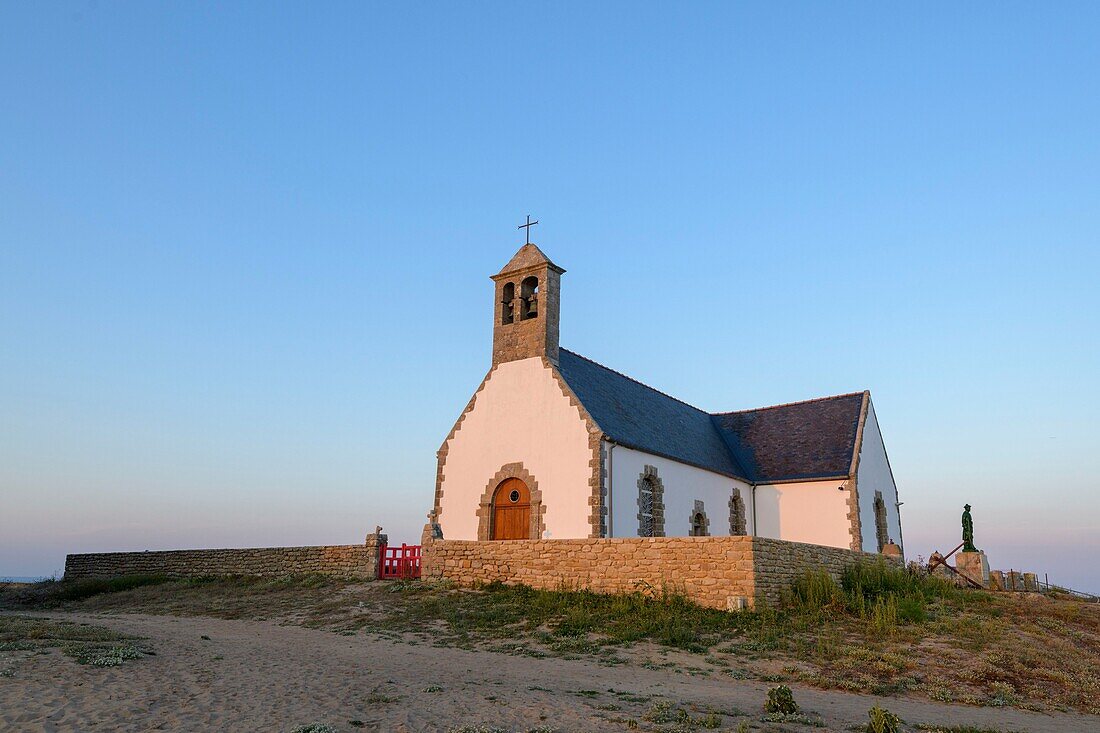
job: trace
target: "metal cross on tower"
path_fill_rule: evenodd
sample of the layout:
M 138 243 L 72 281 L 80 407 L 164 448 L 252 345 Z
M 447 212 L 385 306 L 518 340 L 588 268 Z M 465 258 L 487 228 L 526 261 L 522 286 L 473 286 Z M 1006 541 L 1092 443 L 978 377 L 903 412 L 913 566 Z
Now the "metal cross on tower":
M 530 245 L 530 227 L 531 227 L 539 223 L 538 220 L 532 221 L 530 215 L 527 215 L 526 219 L 526 223 L 517 227 L 519 229 L 526 229 L 526 243 Z

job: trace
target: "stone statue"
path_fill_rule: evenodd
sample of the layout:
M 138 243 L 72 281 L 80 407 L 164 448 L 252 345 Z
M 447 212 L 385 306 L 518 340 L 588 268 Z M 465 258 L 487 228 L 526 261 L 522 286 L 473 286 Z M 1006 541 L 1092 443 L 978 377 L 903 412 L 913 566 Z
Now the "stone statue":
M 970 512 L 972 506 L 966 503 L 962 517 L 963 543 L 962 552 L 977 552 L 977 548 L 974 545 L 973 522 Z

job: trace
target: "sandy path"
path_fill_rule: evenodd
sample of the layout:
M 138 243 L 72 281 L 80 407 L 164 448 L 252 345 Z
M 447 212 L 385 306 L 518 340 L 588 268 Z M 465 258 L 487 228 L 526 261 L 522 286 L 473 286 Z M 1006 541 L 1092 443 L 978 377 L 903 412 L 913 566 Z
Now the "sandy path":
M 438 731 L 461 725 L 486 725 L 521 731 L 544 725 L 559 731 L 626 730 L 626 718 L 639 719 L 652 702 L 626 702 L 607 690 L 666 697 L 678 704 L 749 711 L 758 725 L 767 684 L 729 679 L 693 677 L 666 669 L 602 666 L 592 662 L 545 659 L 407 644 L 361 634 L 352 638 L 328 632 L 261 622 L 132 615 L 47 614 L 56 618 L 88 622 L 148 638 L 157 655 L 106 670 L 80 666 L 58 654 L 18 657 L 13 678 L 0 678 L 0 731 L 289 731 L 303 722 L 325 721 L 341 731 Z M 1048 716 L 1014 710 L 942 705 L 923 701 L 878 698 L 795 687 L 795 696 L 802 706 L 823 716 L 830 731 L 865 722 L 868 708 L 879 702 L 908 721 L 971 725 L 1023 731 L 1100 731 L 1100 717 L 1065 715 Z M 734 729 L 743 718 L 725 717 L 724 727 Z M 619 705 L 620 710 L 599 710 L 598 706 Z M 362 729 L 348 725 L 352 720 L 364 721 Z M 577 694 L 599 690 L 599 697 Z M 653 728 L 642 721 L 640 730 Z

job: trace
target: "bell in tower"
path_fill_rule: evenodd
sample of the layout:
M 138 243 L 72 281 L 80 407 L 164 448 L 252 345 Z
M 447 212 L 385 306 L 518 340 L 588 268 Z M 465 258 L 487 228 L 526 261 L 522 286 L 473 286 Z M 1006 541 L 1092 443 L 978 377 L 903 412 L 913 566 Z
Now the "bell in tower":
M 550 261 L 535 244 L 527 242 L 513 257 L 498 274 L 490 278 L 495 282 L 494 316 L 493 364 L 535 357 L 546 357 L 556 364 L 558 360 L 559 342 L 559 307 L 560 277 L 565 271 Z

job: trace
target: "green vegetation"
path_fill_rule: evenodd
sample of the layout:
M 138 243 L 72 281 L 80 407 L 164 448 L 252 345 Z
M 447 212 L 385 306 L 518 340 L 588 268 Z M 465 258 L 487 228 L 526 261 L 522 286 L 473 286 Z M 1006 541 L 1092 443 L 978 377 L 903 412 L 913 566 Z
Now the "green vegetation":
M 785 685 L 779 685 L 769 690 L 764 707 L 766 713 L 776 713 L 784 715 L 791 715 L 799 712 L 799 708 L 793 697 L 792 689 Z
M 852 566 L 838 581 L 822 572 L 805 572 L 775 606 L 737 612 L 699 607 L 671 588 L 642 587 L 635 593 L 613 596 L 569 589 L 543 590 L 494 583 L 475 589 L 459 589 L 446 582 L 354 582 L 322 576 L 174 580 L 125 578 L 95 586 L 57 581 L 0 589 L 0 609 L 61 608 L 78 611 L 211 616 L 228 619 L 275 619 L 352 636 L 364 632 L 409 643 L 488 650 L 511 655 L 591 659 L 605 665 L 627 664 L 734 681 L 750 679 L 881 695 L 918 694 L 937 701 L 1034 709 L 1057 707 L 1100 714 L 1100 606 L 1034 595 L 1026 598 L 961 589 L 922 573 L 879 562 Z
M 722 720 L 721 714 L 715 711 L 709 711 L 698 717 L 692 716 L 685 707 L 679 706 L 668 700 L 663 700 L 654 703 L 642 717 L 644 721 L 659 724 L 676 723 L 675 730 L 682 731 L 694 730 L 699 728 L 708 729 L 715 729 L 721 726 Z
M 206 615 L 229 619 L 240 618 L 262 619 L 283 615 L 331 598 L 332 594 L 347 586 L 349 582 L 316 574 L 265 578 L 247 576 L 231 576 L 173 579 L 155 575 L 132 575 L 106 579 L 66 580 L 50 580 L 28 585 L 0 587 L 0 609 L 29 610 L 62 608 L 95 611 L 105 610 L 168 615 Z
M 0 616 L 0 652 L 48 653 L 55 648 L 78 663 L 101 667 L 119 666 L 128 660 L 138 659 L 152 653 L 148 648 L 136 644 L 140 640 L 101 627 L 22 616 Z M 16 671 L 13 667 L 10 673 L 4 676 L 16 676 Z
M 922 731 L 929 733 L 1016 733 L 1018 732 L 999 729 L 989 728 L 982 728 L 971 726 L 947 726 L 924 724 L 917 724 L 916 729 Z
M 899 717 L 880 707 L 877 706 L 870 708 L 869 715 L 870 720 L 866 729 L 867 733 L 900 733 L 901 727 L 901 721 Z
M 162 575 L 128 575 L 109 578 L 93 578 L 69 581 L 50 579 L 27 585 L 16 586 L 5 592 L 4 597 L 20 605 L 43 608 L 56 607 L 68 602 L 79 601 L 96 595 L 121 592 L 145 586 L 156 585 L 167 582 L 168 578 Z
M 512 733 L 504 728 L 492 726 L 474 726 L 466 725 L 449 729 L 448 733 Z M 541 727 L 531 728 L 522 733 L 556 733 L 556 729 L 542 725 Z
M 432 622 L 443 620 L 452 632 L 460 636 L 477 635 L 512 637 L 517 632 L 544 632 L 548 641 L 560 643 L 567 640 L 586 639 L 592 634 L 600 635 L 600 644 L 622 644 L 646 640 L 689 651 L 702 652 L 726 635 L 752 627 L 757 615 L 750 613 L 741 615 L 700 607 L 680 595 L 666 590 L 651 598 L 640 593 L 612 596 L 583 591 L 560 590 L 550 591 L 493 583 L 474 593 L 450 590 L 441 593 L 424 583 L 404 590 L 405 599 L 400 612 L 387 619 L 387 627 L 413 632 Z
M 880 562 L 856 564 L 845 570 L 839 584 L 822 570 L 808 571 L 794 583 L 785 601 L 786 606 L 808 616 L 842 612 L 867 621 L 870 629 L 880 634 L 889 633 L 900 623 L 922 623 L 928 620 L 929 605 L 934 602 L 959 603 L 974 595 L 956 587 L 945 580 L 911 568 L 902 569 Z
M 387 704 L 396 702 L 400 700 L 400 696 L 394 696 L 383 693 L 376 689 L 366 698 L 368 703 L 373 705 L 380 704 Z

